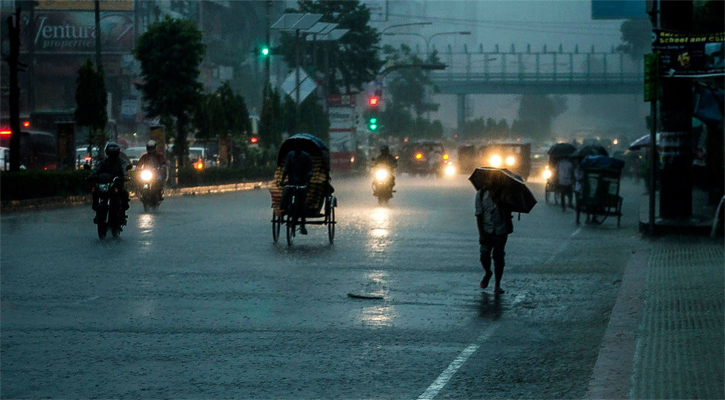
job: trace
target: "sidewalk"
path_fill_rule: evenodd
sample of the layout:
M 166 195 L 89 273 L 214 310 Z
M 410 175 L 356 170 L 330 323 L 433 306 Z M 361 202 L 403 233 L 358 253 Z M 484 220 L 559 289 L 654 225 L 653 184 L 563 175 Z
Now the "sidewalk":
M 684 220 L 666 219 L 659 217 L 660 213 L 659 205 L 660 207 L 659 190 L 656 194 L 655 203 L 655 234 L 682 234 L 709 235 L 712 229 L 713 219 L 715 215 L 717 206 L 709 204 L 707 194 L 704 190 L 693 189 L 692 196 L 692 216 L 688 219 Z M 639 219 L 640 232 L 647 233 L 649 228 L 649 194 L 643 193 L 640 202 L 640 221 Z
M 609 323 L 590 382 L 588 399 L 665 399 L 676 398 L 699 399 L 725 399 L 725 293 L 725 257 L 722 240 L 691 236 L 674 235 L 643 241 L 642 247 L 633 254 L 626 268 L 619 294 L 611 315 Z

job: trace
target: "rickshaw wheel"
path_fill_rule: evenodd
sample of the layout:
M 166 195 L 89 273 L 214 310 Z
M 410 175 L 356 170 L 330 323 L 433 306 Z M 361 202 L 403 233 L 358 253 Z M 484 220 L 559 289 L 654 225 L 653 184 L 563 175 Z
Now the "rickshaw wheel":
M 330 244 L 334 244 L 335 228 L 335 208 L 331 206 L 329 207 L 328 226 L 328 236 Z
M 272 229 L 273 243 L 277 243 L 279 238 L 282 221 L 282 216 L 275 216 L 273 211 L 272 225 Z
M 291 217 L 293 216 L 288 215 L 287 217 L 286 226 L 286 233 L 288 247 L 293 245 L 296 233 L 296 218 Z

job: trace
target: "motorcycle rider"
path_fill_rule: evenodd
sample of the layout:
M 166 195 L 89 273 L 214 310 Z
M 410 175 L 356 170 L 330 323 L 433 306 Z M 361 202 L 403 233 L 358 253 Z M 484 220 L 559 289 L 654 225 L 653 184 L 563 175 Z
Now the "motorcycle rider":
M 381 165 L 386 166 L 390 169 L 391 173 L 397 168 L 397 159 L 391 154 L 388 146 L 383 144 L 380 148 L 380 153 L 381 153 L 378 157 L 374 159 L 374 166 Z
M 121 149 L 117 143 L 113 142 L 108 142 L 105 147 L 104 152 L 106 157 L 97 163 L 89 176 L 86 180 L 94 182 L 98 180 L 100 174 L 107 174 L 111 175 L 112 179 L 119 177 L 117 185 L 122 204 L 122 211 L 124 214 L 124 226 L 126 223 L 126 218 L 125 211 L 129 209 L 130 198 L 129 193 L 124 187 L 126 172 L 126 162 L 120 157 Z M 93 191 L 93 203 L 92 208 L 95 212 L 97 208 L 98 198 L 97 191 Z
M 139 171 L 145 168 L 149 168 L 157 172 L 156 176 L 161 188 L 163 188 L 163 181 L 165 181 L 166 177 L 167 160 L 163 155 L 157 151 L 157 143 L 153 140 L 149 140 L 146 145 L 147 153 L 142 155 L 137 163 L 136 168 Z M 163 200 L 163 189 L 159 196 L 159 200 Z

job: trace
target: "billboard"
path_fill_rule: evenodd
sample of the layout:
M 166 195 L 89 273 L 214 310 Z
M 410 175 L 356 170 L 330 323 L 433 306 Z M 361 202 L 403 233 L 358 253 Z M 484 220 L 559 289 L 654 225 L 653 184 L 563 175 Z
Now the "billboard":
M 724 49 L 725 39 L 725 32 L 709 33 L 690 33 L 671 31 L 659 29 L 654 29 L 652 49 L 659 53 L 660 75 L 664 77 L 709 77 L 725 75 L 725 53 Z
M 591 19 L 598 20 L 630 19 L 635 18 L 649 18 L 646 12 L 646 8 L 647 6 L 645 0 L 592 0 L 591 9 Z
M 96 37 L 94 12 L 70 11 L 37 11 L 35 15 L 35 29 L 24 39 L 34 41 L 36 54 L 94 54 Z M 101 49 L 103 54 L 124 54 L 129 53 L 133 50 L 134 42 L 134 15 L 130 12 L 100 12 L 101 36 Z M 28 53 L 28 46 L 21 44 L 21 52 Z
M 70 10 L 85 11 L 95 11 L 95 2 L 87 0 L 77 0 L 73 1 L 57 0 L 41 0 L 36 7 L 36 10 L 47 10 L 66 11 Z M 99 9 L 102 11 L 134 11 L 134 0 L 99 0 Z

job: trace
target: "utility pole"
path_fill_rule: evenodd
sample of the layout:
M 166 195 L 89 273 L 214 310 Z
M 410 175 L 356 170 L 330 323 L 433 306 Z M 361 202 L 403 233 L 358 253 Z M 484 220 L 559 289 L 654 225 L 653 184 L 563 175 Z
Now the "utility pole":
M 100 0 L 95 0 L 95 39 L 96 44 L 95 48 L 96 52 L 96 69 L 99 73 L 101 70 L 101 40 L 100 17 Z
M 266 0 L 266 28 L 265 35 L 266 33 L 265 42 L 265 46 L 271 49 L 270 21 L 270 16 L 271 10 L 272 0 Z M 265 85 L 270 83 L 270 66 L 271 58 L 269 54 L 265 58 Z
M 20 37 L 20 26 L 19 28 L 21 8 L 16 9 L 15 17 L 11 16 L 7 19 L 9 29 L 8 36 L 10 44 L 10 52 L 7 58 L 9 73 L 9 101 L 10 123 L 11 136 L 10 139 L 10 171 L 20 171 L 20 141 L 21 131 L 19 114 L 20 112 L 20 89 L 18 83 L 18 75 L 20 64 L 19 59 Z
M 692 78 L 674 77 L 662 77 L 661 82 L 662 96 L 660 104 L 660 135 L 662 151 L 660 153 L 661 164 L 660 185 L 660 214 L 661 218 L 685 219 L 692 215 L 692 163 L 693 159 L 692 150 Z M 693 0 L 660 0 L 660 24 L 662 29 L 684 32 L 690 32 L 692 28 L 693 8 Z

